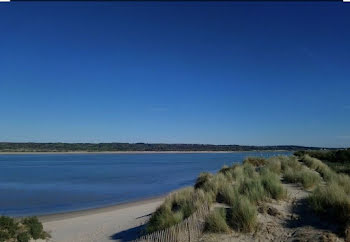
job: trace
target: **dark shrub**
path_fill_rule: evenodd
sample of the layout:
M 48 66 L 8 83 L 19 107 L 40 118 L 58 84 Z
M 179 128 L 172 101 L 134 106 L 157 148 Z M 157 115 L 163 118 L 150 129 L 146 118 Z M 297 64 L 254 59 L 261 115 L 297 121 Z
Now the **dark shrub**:
M 22 232 L 18 234 L 17 237 L 18 242 L 27 242 L 31 239 L 30 235 L 26 232 Z
M 22 224 L 26 226 L 28 228 L 28 232 L 29 232 L 33 239 L 44 239 L 45 237 L 43 229 L 43 225 L 41 223 L 38 219 L 37 217 L 31 217 L 23 219 Z
M 0 230 L 4 232 L 2 236 L 5 237 L 6 237 L 5 233 L 9 234 L 7 236 L 11 238 L 13 238 L 15 235 L 18 229 L 18 223 L 15 222 L 13 218 L 5 216 L 1 216 L 0 219 Z
M 10 236 L 8 232 L 6 231 L 0 231 L 0 242 L 6 241 L 10 239 Z

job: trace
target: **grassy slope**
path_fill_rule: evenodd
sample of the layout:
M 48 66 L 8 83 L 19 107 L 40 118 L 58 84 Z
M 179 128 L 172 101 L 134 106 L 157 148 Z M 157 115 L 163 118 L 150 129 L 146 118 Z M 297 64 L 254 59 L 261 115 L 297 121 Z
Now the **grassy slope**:
M 170 226 L 181 221 L 195 211 L 199 203 L 206 202 L 210 204 L 217 202 L 229 205 L 227 209 L 220 208 L 215 210 L 207 217 L 205 229 L 209 232 L 220 233 L 226 233 L 232 230 L 243 232 L 249 232 L 257 229 L 257 208 L 266 201 L 272 200 L 284 200 L 287 196 L 286 191 L 281 183 L 280 176 L 284 182 L 296 183 L 311 191 L 308 201 L 314 211 L 344 228 L 342 236 L 350 236 L 348 225 L 350 220 L 350 177 L 335 172 L 320 160 L 304 155 L 299 160 L 295 157 L 273 157 L 268 159 L 254 158 L 249 158 L 245 160 L 243 165 L 235 165 L 228 167 L 224 167 L 216 174 L 202 173 L 197 179 L 195 186 L 180 192 L 177 196 L 173 195 L 162 205 L 152 217 L 148 226 L 148 232 L 156 231 Z

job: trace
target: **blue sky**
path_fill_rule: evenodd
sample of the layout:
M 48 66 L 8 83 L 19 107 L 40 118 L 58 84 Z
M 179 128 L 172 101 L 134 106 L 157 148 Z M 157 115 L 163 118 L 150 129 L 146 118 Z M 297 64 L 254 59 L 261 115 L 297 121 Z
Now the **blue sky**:
M 38 3 L 13 2 L 0 5 L 0 137 L 0 141 L 69 142 L 150 142 L 273 145 L 286 144 L 337 147 L 350 147 L 350 68 L 350 4 L 336 3 L 300 3 L 178 2 L 60 2 Z

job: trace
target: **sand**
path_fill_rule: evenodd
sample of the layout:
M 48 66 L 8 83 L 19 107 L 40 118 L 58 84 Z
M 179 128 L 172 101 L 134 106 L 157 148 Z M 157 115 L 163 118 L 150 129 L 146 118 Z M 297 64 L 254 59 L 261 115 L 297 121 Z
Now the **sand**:
M 149 217 L 163 201 L 166 196 L 162 196 L 137 202 L 130 203 L 103 208 L 67 213 L 51 215 L 39 217 L 39 218 L 43 223 L 44 229 L 50 233 L 52 238 L 49 241 L 70 242 L 82 242 L 97 241 L 101 242 L 108 241 L 128 241 L 136 239 Z

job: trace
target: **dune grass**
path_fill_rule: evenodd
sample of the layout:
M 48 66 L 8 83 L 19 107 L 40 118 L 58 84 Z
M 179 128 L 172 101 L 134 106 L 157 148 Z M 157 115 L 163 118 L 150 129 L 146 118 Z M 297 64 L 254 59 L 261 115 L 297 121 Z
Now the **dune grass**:
M 248 157 L 244 159 L 243 164 L 250 164 L 254 166 L 262 166 L 266 164 L 266 159 L 259 157 Z
M 349 222 L 350 214 L 350 201 L 349 197 L 345 192 L 343 188 L 336 183 L 332 182 L 326 186 L 319 187 L 311 194 L 309 198 L 309 202 L 311 206 L 317 213 L 327 215 L 327 217 L 332 219 L 342 224 L 346 224 Z
M 181 190 L 167 197 L 163 204 L 159 207 L 151 217 L 148 224 L 146 228 L 147 234 L 155 231 L 164 229 L 176 224 L 182 221 L 188 217 L 196 211 L 201 205 L 210 201 L 210 199 L 206 193 L 202 190 L 196 190 L 190 187 Z
M 301 169 L 300 171 L 296 171 L 290 168 L 287 168 L 284 173 L 283 177 L 286 182 L 294 183 L 298 183 L 302 185 L 305 189 L 308 189 L 314 187 L 320 183 L 321 179 L 321 178 L 318 173 L 315 172 L 306 168 Z
M 205 222 L 205 226 L 204 230 L 207 232 L 218 233 L 226 233 L 230 231 L 228 224 L 227 226 L 226 217 L 226 209 L 224 208 L 216 208 L 206 217 Z
M 228 182 L 221 184 L 220 188 L 219 186 L 218 192 L 216 197 L 216 201 L 220 203 L 224 203 L 228 205 L 232 205 L 237 195 L 237 191 L 235 190 L 235 186 L 234 186 Z
M 283 174 L 284 172 L 285 174 L 286 170 L 291 169 L 296 172 L 301 171 L 303 168 L 302 162 L 301 164 L 296 157 L 292 156 L 290 157 L 281 157 L 281 169 Z
M 326 164 L 319 160 L 308 155 L 304 155 L 301 159 L 301 160 L 304 164 L 310 168 L 315 170 L 320 173 L 324 180 L 328 182 L 335 178 L 337 176 L 336 172 L 335 172 L 326 165 Z
M 315 212 L 323 216 L 328 220 L 335 222 L 342 226 L 345 232 L 348 230 L 348 226 L 350 222 L 350 176 L 343 174 L 339 174 L 334 171 L 321 161 L 307 155 L 301 156 L 301 161 L 307 166 L 311 169 L 313 169 L 318 172 L 322 177 L 326 183 L 317 187 L 311 194 L 308 199 L 310 205 Z
M 270 171 L 278 175 L 281 173 L 282 169 L 282 165 L 280 159 L 280 157 L 272 157 L 268 159 L 267 160 L 265 167 Z
M 256 227 L 257 204 L 272 199 L 285 199 L 287 192 L 282 186 L 278 175 L 282 170 L 282 166 L 281 157 L 268 159 L 259 158 L 247 158 L 243 164 L 237 164 L 222 167 L 217 174 L 201 173 L 197 179 L 193 188 L 188 188 L 177 192 L 168 197 L 152 216 L 147 226 L 148 233 L 167 228 L 182 221 L 196 211 L 203 203 L 210 204 L 213 202 L 218 202 L 230 206 L 229 212 L 224 216 L 217 211 L 210 214 L 206 221 L 206 231 L 215 232 L 227 232 L 224 222 L 233 229 L 244 232 L 252 231 Z
M 269 197 L 274 199 L 279 200 L 283 199 L 287 197 L 287 193 L 286 189 L 282 186 L 279 176 L 277 175 L 273 172 L 267 167 L 267 169 L 263 169 L 261 173 L 261 182 L 265 190 Z
M 253 204 L 250 201 L 247 197 L 243 196 L 238 196 L 234 203 L 233 203 L 231 208 L 228 213 L 227 218 L 229 225 L 234 229 L 238 231 L 245 232 L 249 232 L 253 231 L 256 227 L 257 223 L 257 207 Z
M 200 174 L 196 180 L 194 187 L 194 188 L 198 189 L 196 188 L 202 188 L 205 184 L 206 183 L 210 181 L 210 180 L 213 176 L 212 174 L 205 172 L 201 173 Z
M 246 196 L 252 203 L 256 204 L 261 201 L 265 200 L 267 196 L 267 194 L 261 182 L 260 177 L 250 178 L 246 177 L 239 183 L 238 190 L 240 194 Z

